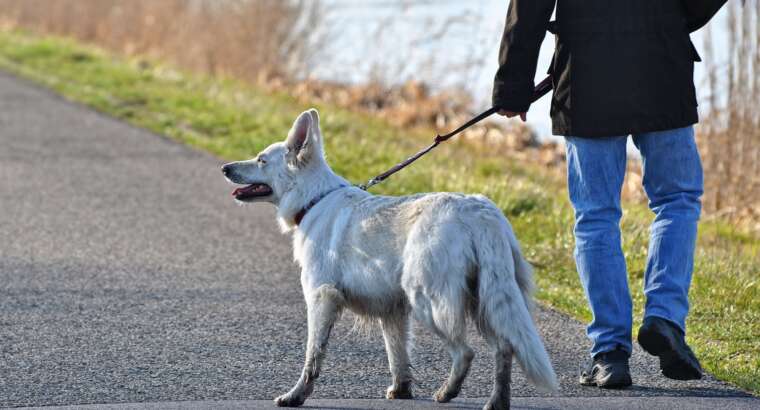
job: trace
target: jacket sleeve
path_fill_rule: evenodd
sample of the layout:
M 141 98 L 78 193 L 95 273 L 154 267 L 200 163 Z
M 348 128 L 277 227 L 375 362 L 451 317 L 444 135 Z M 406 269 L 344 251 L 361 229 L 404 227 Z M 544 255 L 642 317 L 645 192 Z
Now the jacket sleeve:
M 709 22 L 709 21 L 728 0 L 681 0 L 687 16 L 687 27 L 689 32 L 693 32 L 699 29 Z
M 493 107 L 516 112 L 526 112 L 530 106 L 538 57 L 541 44 L 545 36 L 546 30 L 554 8 L 556 0 L 511 0 L 509 7 L 499 53 L 499 68 L 495 77 L 493 92 Z

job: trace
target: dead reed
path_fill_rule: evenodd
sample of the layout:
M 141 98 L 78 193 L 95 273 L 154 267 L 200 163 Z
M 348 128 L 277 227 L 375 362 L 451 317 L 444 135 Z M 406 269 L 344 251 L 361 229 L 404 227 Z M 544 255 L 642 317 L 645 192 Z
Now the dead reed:
M 180 67 L 213 75 L 225 75 L 248 81 L 269 90 L 284 91 L 305 102 L 325 102 L 353 109 L 371 112 L 399 126 L 434 126 L 444 128 L 467 113 L 472 103 L 469 95 L 458 90 L 434 91 L 419 81 L 387 81 L 383 78 L 372 79 L 363 84 L 349 84 L 319 80 L 311 77 L 311 70 L 321 61 L 329 61 L 328 40 L 335 30 L 326 18 L 325 6 L 318 0 L 0 0 L 0 20 L 4 26 L 21 27 L 43 33 L 67 36 L 129 55 L 148 56 L 170 61 Z M 425 37 L 426 41 L 443 40 L 445 32 L 439 35 Z M 364 60 L 370 61 L 377 56 L 358 55 Z M 451 27 L 453 22 L 447 21 L 440 26 Z
M 728 46 L 727 52 L 717 53 L 715 29 L 724 29 L 708 25 L 704 37 L 704 48 L 709 96 L 703 101 L 702 120 L 698 135 L 705 171 L 705 189 L 704 208 L 712 216 L 721 216 L 738 221 L 756 231 L 760 230 L 760 0 L 750 0 L 743 3 L 736 1 L 729 2 L 725 29 L 728 33 L 727 44 L 719 43 L 718 47 Z
M 74 37 L 79 40 L 131 55 L 146 55 L 168 60 L 184 68 L 209 73 L 213 75 L 224 74 L 251 81 L 280 77 L 293 78 L 303 75 L 326 35 L 318 29 L 322 10 L 318 1 L 244 0 L 37 0 L 0 0 L 0 16 L 6 23 L 47 33 Z

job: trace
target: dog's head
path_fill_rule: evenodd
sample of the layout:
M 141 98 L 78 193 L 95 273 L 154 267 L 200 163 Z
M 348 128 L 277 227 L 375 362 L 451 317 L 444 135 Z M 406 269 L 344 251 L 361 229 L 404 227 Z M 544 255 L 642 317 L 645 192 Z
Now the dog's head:
M 283 198 L 296 187 L 297 183 L 308 183 L 308 176 L 319 172 L 320 166 L 326 166 L 322 149 L 322 137 L 319 125 L 319 114 L 314 108 L 301 114 L 295 121 L 285 141 L 273 144 L 268 147 L 251 160 L 234 162 L 226 164 L 222 167 L 222 171 L 227 179 L 236 184 L 245 185 L 234 190 L 233 195 L 239 202 L 268 202 L 279 205 Z

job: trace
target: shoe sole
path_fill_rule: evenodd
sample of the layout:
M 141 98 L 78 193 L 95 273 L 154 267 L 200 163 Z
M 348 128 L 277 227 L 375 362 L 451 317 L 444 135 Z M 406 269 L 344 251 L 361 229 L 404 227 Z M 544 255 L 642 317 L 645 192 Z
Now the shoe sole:
M 582 381 L 579 383 L 583 386 L 589 386 L 593 387 L 594 386 L 599 388 L 608 389 L 623 389 L 631 386 L 633 381 L 629 379 L 627 380 L 623 380 L 612 382 L 608 381 L 596 382 L 586 382 Z
M 660 368 L 663 375 L 671 379 L 680 380 L 696 380 L 701 379 L 702 375 L 701 370 L 693 364 L 693 359 L 680 352 L 673 346 L 668 338 L 661 334 L 651 330 L 645 329 L 641 329 L 638 336 L 638 342 L 645 351 L 654 356 L 660 357 Z
M 626 379 L 622 379 L 613 381 L 609 380 L 605 380 L 601 382 L 597 382 L 596 385 L 597 387 L 605 389 L 623 389 L 631 386 L 633 381 L 629 378 Z

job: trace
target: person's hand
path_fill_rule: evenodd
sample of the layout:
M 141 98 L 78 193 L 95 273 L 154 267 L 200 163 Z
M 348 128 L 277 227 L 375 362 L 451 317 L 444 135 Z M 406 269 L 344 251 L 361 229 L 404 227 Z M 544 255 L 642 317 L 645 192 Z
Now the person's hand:
M 505 110 L 499 110 L 498 113 L 500 115 L 505 116 L 508 118 L 512 118 L 519 115 L 520 119 L 524 122 L 526 121 L 526 112 L 516 112 Z

